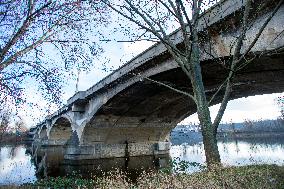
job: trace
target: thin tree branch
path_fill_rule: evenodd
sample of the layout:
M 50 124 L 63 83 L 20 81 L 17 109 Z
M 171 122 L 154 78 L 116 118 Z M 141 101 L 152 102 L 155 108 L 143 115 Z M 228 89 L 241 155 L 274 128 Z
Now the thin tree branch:
M 147 24 L 151 24 L 149 26 L 150 28 L 147 27 L 142 24 L 116 8 L 107 1 L 106 0 L 102 0 L 102 2 L 108 6 L 119 14 L 126 18 L 132 22 L 136 24 L 147 31 L 151 32 L 152 33 L 163 43 L 174 58 L 178 64 L 190 79 L 191 75 L 187 69 L 185 67 L 182 60 L 178 57 L 174 51 L 176 49 L 175 47 L 170 40 L 167 40 L 162 37 L 153 26 L 145 16 L 138 10 L 134 6 L 134 12 L 139 11 L 136 13 L 140 16 L 142 16 L 142 18 Z M 133 7 L 131 3 L 131 2 L 126 0 L 127 4 L 131 5 L 131 7 Z
M 210 99 L 208 103 L 208 106 L 210 106 L 213 101 L 218 94 L 223 88 L 227 82 L 228 80 L 228 78 L 226 78 L 224 82 L 219 86 L 217 90 L 214 94 Z
M 32 74 L 32 72 L 26 71 L 25 71 L 21 73 L 20 74 L 8 77 L 2 78 L 0 78 L 0 82 L 1 80 L 4 81 L 5 81 L 18 78 L 22 77 L 27 74 Z
M 190 94 L 186 92 L 175 88 L 168 85 L 164 83 L 159 81 L 153 80 L 147 77 L 143 78 L 159 85 L 163 86 L 172 90 L 179 93 L 189 97 L 196 103 L 196 101 L 195 97 Z
M 217 114 L 214 120 L 213 125 L 213 126 L 215 130 L 215 134 L 216 134 L 218 126 L 223 116 L 229 100 L 231 94 L 232 88 L 232 79 L 235 73 L 235 70 L 240 53 L 244 38 L 247 30 L 249 15 L 251 7 L 251 0 L 247 0 L 245 7 L 243 19 L 243 23 L 241 29 L 241 33 L 239 37 L 236 45 L 234 54 L 230 69 L 231 69 L 227 78 L 227 82 L 224 95 L 219 109 Z
M 229 72 L 228 80 L 224 96 L 218 112 L 213 124 L 214 127 L 216 131 L 219 124 L 221 120 L 227 105 L 231 92 L 231 79 L 232 79 L 236 69 L 237 70 L 238 70 L 242 68 L 254 60 L 254 58 L 241 65 L 238 68 L 237 65 L 240 61 L 241 62 L 253 47 L 268 24 L 269 22 L 273 17 L 279 9 L 284 1 L 284 0 L 280 0 L 276 7 L 272 13 L 266 20 L 260 29 L 255 38 L 243 55 L 239 58 L 241 47 L 245 36 L 249 14 L 249 10 L 251 6 L 251 0 L 248 0 L 245 9 L 243 22 L 241 35 L 237 43 L 234 55 L 230 73 Z
M 271 20 L 277 12 L 281 6 L 283 4 L 284 0 L 280 0 L 276 7 L 271 14 L 266 20 L 262 26 L 259 30 L 254 39 L 250 45 L 239 59 L 236 63 L 237 63 L 237 64 L 243 60 L 245 56 L 249 53 L 256 43 L 266 27 Z

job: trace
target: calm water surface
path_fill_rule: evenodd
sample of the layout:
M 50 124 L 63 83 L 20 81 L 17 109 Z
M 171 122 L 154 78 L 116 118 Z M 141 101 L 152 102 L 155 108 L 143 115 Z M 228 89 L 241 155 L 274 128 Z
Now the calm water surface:
M 205 162 L 205 155 L 203 149 L 203 143 L 198 144 L 187 145 L 189 144 L 176 145 L 171 147 L 170 156 L 156 157 L 147 156 L 145 157 L 135 157 L 128 159 L 122 158 L 94 160 L 88 161 L 72 162 L 64 160 L 62 148 L 44 148 L 31 150 L 31 148 L 23 145 L 13 146 L 4 146 L 0 147 L 0 185 L 11 184 L 20 184 L 30 182 L 34 182 L 38 179 L 47 176 L 63 176 L 67 174 L 72 174 L 73 171 L 78 172 L 84 176 L 97 175 L 101 174 L 101 170 L 106 171 L 113 170 L 114 167 L 127 171 L 135 179 L 138 175 L 137 171 L 133 170 L 151 169 L 160 169 L 168 166 L 168 159 L 175 159 L 176 162 L 184 160 L 190 162 L 196 162 L 202 164 Z M 252 140 L 220 141 L 219 140 L 218 145 L 223 165 L 236 165 L 259 164 L 263 163 L 284 165 L 284 139 L 267 138 L 265 139 Z M 190 166 L 187 170 L 188 173 L 200 170 L 198 167 Z
M 223 165 L 237 165 L 264 164 L 271 164 L 284 165 L 284 139 L 267 138 L 265 139 L 252 140 L 218 141 L 218 147 L 221 159 Z M 205 154 L 203 148 L 203 143 L 189 145 L 185 144 L 173 146 L 171 147 L 170 156 L 178 162 L 184 160 L 184 161 L 193 162 L 204 164 L 205 160 Z M 199 167 L 190 166 L 187 170 L 188 174 L 199 170 Z
M 26 149 L 24 146 L 20 145 L 21 146 L 13 146 L 15 147 L 10 146 L 0 147 L 0 185 L 7 184 L 20 184 L 29 182 L 33 182 L 37 180 L 35 173 L 36 173 L 36 169 L 34 165 L 31 161 L 31 156 L 28 154 L 26 154 Z

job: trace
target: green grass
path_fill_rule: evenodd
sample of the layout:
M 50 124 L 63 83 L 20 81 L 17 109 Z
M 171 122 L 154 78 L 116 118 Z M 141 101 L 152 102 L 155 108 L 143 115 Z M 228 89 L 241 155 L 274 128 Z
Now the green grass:
M 22 186 L 19 188 L 106 188 L 122 188 L 145 189 L 183 188 L 226 189 L 259 189 L 263 188 L 268 189 L 284 189 L 284 166 L 270 165 L 249 165 L 251 166 L 231 167 L 217 167 L 212 171 L 204 171 L 190 175 L 182 173 L 154 172 L 142 173 L 136 183 L 130 182 L 124 174 L 118 171 L 113 172 L 109 175 L 102 178 L 85 179 L 70 177 L 71 178 L 63 177 L 51 178 L 39 181 L 33 185 Z M 6 188 L 16 188 L 11 186 Z

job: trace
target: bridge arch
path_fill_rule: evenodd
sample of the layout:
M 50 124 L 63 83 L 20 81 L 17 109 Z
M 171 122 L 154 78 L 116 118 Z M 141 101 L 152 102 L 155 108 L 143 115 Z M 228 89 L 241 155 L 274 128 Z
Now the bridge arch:
M 72 123 L 70 118 L 66 116 L 62 116 L 53 121 L 54 122 L 51 127 L 49 133 L 49 140 L 52 141 L 56 142 L 56 144 L 65 144 L 72 134 Z
M 48 139 L 47 130 L 47 125 L 42 125 L 40 130 L 39 131 L 39 135 L 38 133 L 39 138 L 45 140 L 43 139 Z
M 37 127 L 33 138 L 35 139 L 39 139 L 40 137 L 40 127 Z
M 190 115 L 196 112 L 196 106 L 190 98 L 165 87 L 146 80 L 135 82 L 119 91 L 105 102 L 95 113 L 85 127 L 82 136 L 81 143 L 93 143 L 105 141 L 112 143 L 122 143 L 126 141 L 134 142 L 141 141 L 160 141 L 167 140 L 170 130 L 176 126 L 181 121 Z M 262 57 L 257 59 L 243 70 L 237 73 L 234 79 L 234 85 L 231 100 L 249 96 L 275 93 L 284 91 L 284 72 L 283 55 L 274 55 L 276 56 Z M 206 95 L 210 98 L 226 78 L 228 70 L 217 64 L 211 61 L 203 61 L 202 66 L 203 78 L 206 91 Z M 180 68 L 173 68 L 150 77 L 153 79 L 165 83 L 173 87 L 192 93 L 192 90 L 185 75 Z M 217 95 L 212 104 L 213 105 L 220 103 L 222 99 L 222 93 Z M 114 92 L 109 89 L 110 93 Z

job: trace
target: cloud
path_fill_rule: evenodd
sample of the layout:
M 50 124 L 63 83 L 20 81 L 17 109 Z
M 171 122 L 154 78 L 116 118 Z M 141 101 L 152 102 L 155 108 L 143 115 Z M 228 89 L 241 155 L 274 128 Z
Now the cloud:
M 123 60 L 129 61 L 131 59 L 144 51 L 153 45 L 154 45 L 154 42 L 143 40 L 145 41 L 138 41 L 130 43 L 123 43 L 124 55 Z
M 248 97 L 244 98 L 234 99 L 236 100 L 229 101 L 227 108 L 222 119 L 222 122 L 231 122 L 229 121 L 238 122 L 242 122 L 246 119 L 254 120 L 265 119 L 275 119 L 280 116 L 279 108 L 276 104 L 275 99 L 279 96 L 283 95 L 284 93 L 276 93 L 272 94 L 269 94 L 253 96 Z M 182 121 L 180 124 L 188 124 L 191 122 L 195 123 L 199 122 L 197 114 L 195 113 Z M 217 114 L 218 109 L 220 105 L 221 104 L 216 104 L 218 105 L 211 106 L 210 109 L 211 115 L 211 119 L 214 119 Z
M 281 94 L 266 94 L 264 95 L 259 95 L 247 97 L 241 98 L 235 101 L 230 101 L 230 103 L 229 104 L 232 109 L 239 110 L 254 110 L 259 108 L 268 107 L 276 104 L 275 102 L 275 98 Z

